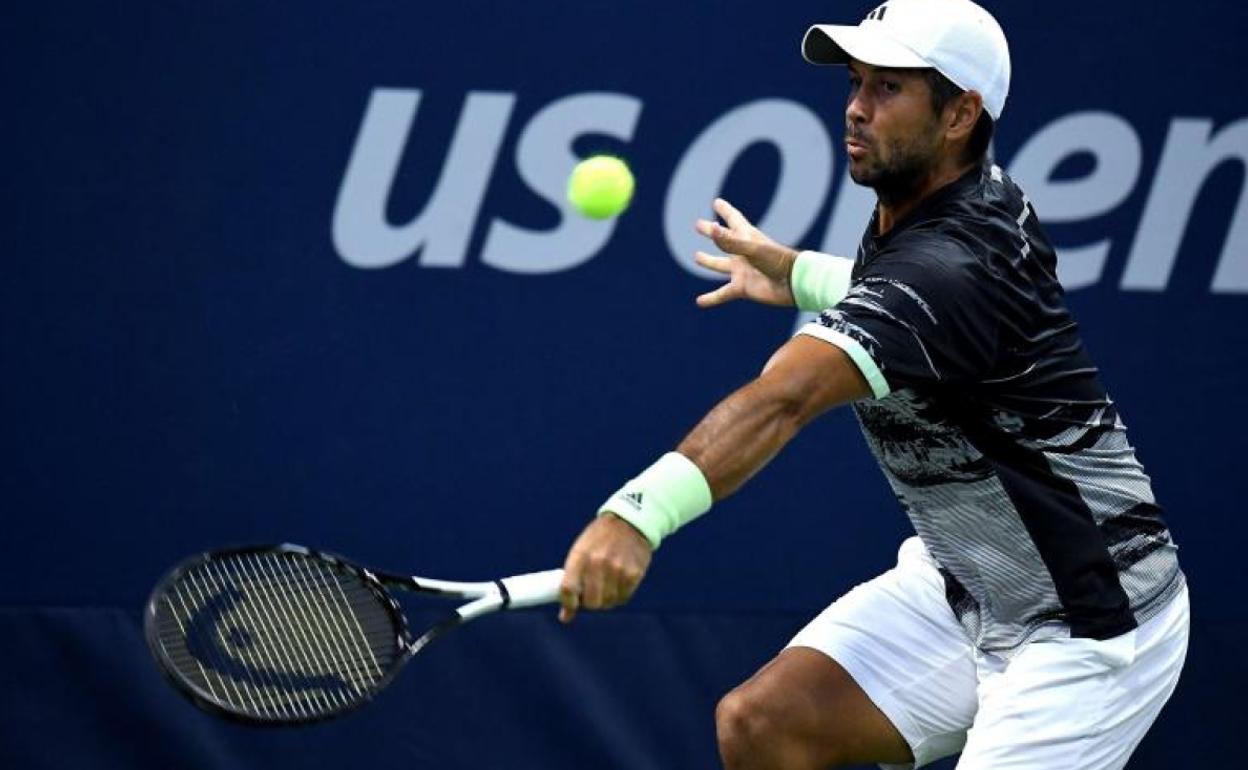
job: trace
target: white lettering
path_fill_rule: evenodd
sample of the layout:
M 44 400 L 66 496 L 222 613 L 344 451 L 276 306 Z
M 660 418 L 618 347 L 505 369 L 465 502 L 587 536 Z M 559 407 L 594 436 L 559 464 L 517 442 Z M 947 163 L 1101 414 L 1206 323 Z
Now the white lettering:
M 1248 171 L 1248 119 L 1241 119 L 1212 136 L 1213 122 L 1208 119 L 1179 118 L 1172 122 L 1142 220 L 1134 242 L 1121 283 L 1122 288 L 1150 291 L 1165 290 L 1198 195 L 1214 168 L 1229 160 L 1238 160 Z M 1212 285 L 1213 292 L 1248 293 L 1248 185 L 1242 181 L 1237 205 L 1231 220 Z
M 1042 222 L 1070 222 L 1099 216 L 1117 207 L 1131 192 L 1139 176 L 1142 154 L 1140 141 L 1132 126 L 1120 117 L 1106 112 L 1079 112 L 1056 120 L 1041 129 L 1017 153 L 1010 167 L 1010 175 L 1025 190 Z M 1111 246 L 1110 238 L 1083 247 L 1058 249 L 1058 279 L 1068 290 L 1092 285 L 1100 280 Z M 1054 180 L 1051 175 L 1063 161 L 1077 153 L 1090 153 L 1095 159 L 1094 171 L 1078 180 Z
M 789 101 L 770 99 L 753 102 L 734 109 L 714 122 L 696 138 L 676 168 L 664 205 L 664 231 L 668 247 L 678 264 L 691 273 L 705 277 L 720 277 L 694 263 L 694 251 L 706 248 L 706 241 L 693 230 L 693 219 L 707 213 L 710 202 L 719 195 L 731 166 L 749 146 L 764 141 L 775 146 L 780 154 L 780 172 L 778 184 L 766 212 L 754 220 L 757 226 L 778 241 L 794 243 L 808 230 L 826 199 L 833 168 L 833 158 L 830 140 L 819 118 L 803 105 Z
M 393 226 L 386 218 L 386 205 L 421 98 L 421 91 L 378 88 L 372 92 L 338 195 L 332 222 L 333 244 L 344 261 L 359 268 L 385 268 L 403 261 L 423 247 L 422 265 L 434 267 L 462 267 L 467 247 L 493 169 L 515 98 L 513 94 L 473 92 L 469 94 L 438 181 L 423 211 L 405 225 Z
M 856 256 L 860 242 L 877 202 L 876 193 L 870 188 L 855 183 L 847 170 L 842 179 L 820 250 L 824 252 L 850 257 Z
M 331 228 L 334 247 L 345 262 L 359 268 L 385 268 L 419 254 L 422 267 L 460 268 L 468 261 L 467 252 L 517 97 L 511 93 L 468 92 L 434 187 L 421 211 L 400 225 L 390 223 L 386 211 L 423 94 L 420 90 L 377 88 L 371 94 L 338 192 Z M 666 245 L 681 268 L 700 277 L 719 278 L 694 264 L 693 253 L 707 245 L 692 229 L 692 219 L 705 214 L 743 153 L 760 142 L 776 148 L 779 158 L 779 179 L 763 212 L 750 212 L 760 228 L 779 241 L 798 244 L 825 204 L 835 163 L 832 144 L 821 120 L 802 103 L 764 98 L 732 109 L 699 133 L 677 164 L 665 195 L 662 224 Z M 519 135 L 515 164 L 526 187 L 559 210 L 559 224 L 551 230 L 532 230 L 496 217 L 486 228 L 480 260 L 495 269 L 518 274 L 554 273 L 579 266 L 600 252 L 615 232 L 616 220 L 593 221 L 574 213 L 564 198 L 566 179 L 577 159 L 571 148 L 578 137 L 596 133 L 631 142 L 643 103 L 632 95 L 592 92 L 562 97 L 538 112 Z M 1141 174 L 1142 150 L 1138 132 L 1122 117 L 1103 111 L 1082 111 L 1056 119 L 1028 138 L 1012 161 L 1011 174 L 1028 193 L 1043 223 L 1077 222 L 1116 210 L 1134 189 Z M 1211 118 L 1173 119 L 1120 282 L 1123 290 L 1162 291 L 1167 287 L 1198 198 L 1213 174 L 1230 160 L 1248 170 L 1248 117 L 1215 130 Z M 1248 172 L 1244 174 L 1210 287 L 1214 293 L 1248 293 Z M 874 192 L 853 183 L 846 173 L 835 198 L 820 250 L 852 256 L 875 202 Z M 1106 237 L 1089 244 L 1059 248 L 1058 277 L 1068 290 L 1091 286 L 1102 279 L 1113 242 Z M 1082 153 L 1093 157 L 1093 169 L 1075 179 L 1053 178 L 1061 164 Z M 653 197 L 663 180 L 647 177 L 643 167 L 639 190 Z M 426 174 L 422 153 L 405 161 L 412 173 Z
M 497 219 L 492 222 L 482 252 L 482 262 L 501 270 L 522 274 L 551 273 L 573 268 L 594 256 L 612 236 L 617 219 L 594 221 L 576 214 L 566 199 L 567 179 L 579 159 L 571 150 L 573 140 L 584 134 L 603 134 L 627 141 L 631 138 L 642 108 L 640 100 L 624 94 L 589 93 L 562 98 L 545 107 L 527 125 L 520 138 L 517 150 L 517 163 L 520 175 L 530 188 L 560 209 L 562 221 L 558 228 L 550 231 L 531 230 Z

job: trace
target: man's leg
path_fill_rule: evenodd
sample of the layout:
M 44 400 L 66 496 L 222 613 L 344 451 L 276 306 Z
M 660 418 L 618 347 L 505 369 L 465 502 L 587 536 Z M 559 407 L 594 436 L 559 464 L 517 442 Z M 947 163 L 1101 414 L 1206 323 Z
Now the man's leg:
M 723 698 L 716 711 L 716 723 L 721 757 L 727 770 L 764 770 L 783 767 L 787 770 L 820 770 L 852 764 L 888 762 L 902 765 L 913 760 L 905 739 L 838 662 L 811 648 L 794 647 L 783 651 L 750 679 Z
M 976 711 L 976 674 L 972 647 L 948 606 L 938 568 L 916 537 L 900 548 L 896 567 L 842 596 L 800 631 L 781 654 L 721 701 L 716 715 L 721 755 L 728 770 L 821 770 L 849 763 L 924 764 L 960 750 Z

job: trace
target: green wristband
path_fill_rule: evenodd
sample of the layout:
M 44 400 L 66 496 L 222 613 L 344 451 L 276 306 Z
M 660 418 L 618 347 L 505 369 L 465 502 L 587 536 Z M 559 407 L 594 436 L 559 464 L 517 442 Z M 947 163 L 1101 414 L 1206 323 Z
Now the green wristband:
M 646 537 L 654 549 L 658 548 L 663 539 L 681 527 L 709 510 L 713 502 L 710 488 L 700 469 L 688 458 L 677 452 L 669 452 L 610 497 L 599 509 L 599 514 L 612 513 L 628 522 Z
M 813 251 L 803 251 L 798 254 L 790 275 L 790 285 L 798 308 L 805 311 L 820 311 L 835 305 L 845 297 L 849 288 L 854 260 Z

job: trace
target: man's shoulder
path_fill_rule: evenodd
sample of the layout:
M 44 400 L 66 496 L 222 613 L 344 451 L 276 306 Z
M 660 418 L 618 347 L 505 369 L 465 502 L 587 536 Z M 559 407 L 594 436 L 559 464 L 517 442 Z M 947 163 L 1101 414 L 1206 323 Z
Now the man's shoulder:
M 1020 248 L 1024 238 L 1022 227 L 1030 204 L 1026 196 L 1001 167 L 986 162 L 977 178 L 970 179 L 932 206 L 923 218 L 897 234 L 879 254 L 888 256 L 882 263 L 904 264 L 914 260 L 940 263 L 947 272 L 969 271 L 974 274 L 990 270 L 1000 256 L 1012 254 Z
M 1029 204 L 1026 194 L 1000 166 L 986 161 L 970 184 L 960 185 L 954 194 L 945 198 L 932 214 L 935 219 L 977 229 L 997 229 L 1017 233 L 1020 217 Z
M 1031 204 L 1025 192 L 1009 175 L 1004 169 L 994 163 L 987 163 L 984 168 L 980 183 L 976 194 L 979 204 L 1003 211 L 1006 215 L 1016 219 Z
M 986 159 L 981 166 L 951 187 L 948 194 L 940 196 L 936 204 L 931 207 L 916 229 L 955 232 L 959 229 L 998 229 L 1017 233 L 1020 217 L 1029 204 L 1026 194 L 1002 168 Z
M 900 277 L 927 282 L 956 282 L 981 279 L 986 271 L 984 256 L 976 247 L 977 240 L 967 229 L 949 220 L 931 219 L 901 232 L 865 266 L 861 276 Z

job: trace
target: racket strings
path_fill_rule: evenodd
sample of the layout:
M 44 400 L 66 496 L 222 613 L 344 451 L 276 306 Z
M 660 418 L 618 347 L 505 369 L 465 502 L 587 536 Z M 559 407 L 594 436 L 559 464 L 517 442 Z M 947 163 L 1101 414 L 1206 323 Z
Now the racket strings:
M 382 598 L 354 573 L 320 559 L 293 552 L 239 554 L 190 567 L 165 593 L 156 619 L 164 655 L 177 670 L 211 699 L 232 710 L 261 718 L 296 719 L 314 718 L 343 709 L 371 693 L 396 662 L 398 629 Z
M 267 698 L 269 707 L 276 708 L 286 704 L 277 700 L 277 695 L 284 691 L 294 694 L 299 692 L 294 686 L 294 671 L 309 670 L 301 661 L 297 661 L 292 644 L 278 627 L 277 619 L 283 617 L 274 606 L 274 599 L 268 590 L 255 590 L 256 583 L 252 583 L 252 590 L 248 592 L 254 597 L 254 601 L 238 603 L 251 634 L 245 639 L 237 636 L 241 631 L 236 627 L 232 629 L 234 647 L 240 650 L 251 665 L 250 670 L 269 686 L 259 691 L 261 696 Z M 247 561 L 241 559 L 232 576 L 220 565 L 209 571 L 216 579 L 216 587 L 223 587 L 241 582 L 239 578 L 250 580 Z M 298 712 L 307 712 L 306 706 L 295 697 L 288 703 Z M 311 692 L 304 690 L 305 700 L 311 698 Z M 283 627 L 292 627 L 283 622 Z

